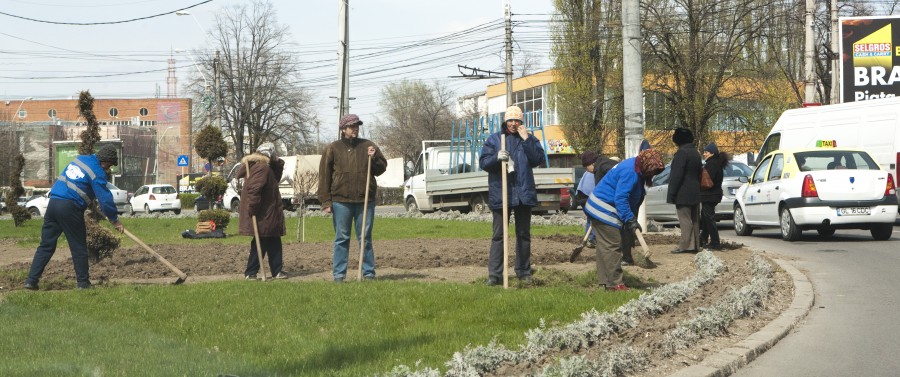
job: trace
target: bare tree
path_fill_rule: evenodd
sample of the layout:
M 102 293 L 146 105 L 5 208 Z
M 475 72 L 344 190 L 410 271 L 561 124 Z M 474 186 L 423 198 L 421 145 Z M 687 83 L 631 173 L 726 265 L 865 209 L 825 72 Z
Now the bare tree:
M 623 150 L 624 124 L 622 120 L 621 73 L 621 35 L 618 31 L 621 27 L 620 16 L 621 0 L 555 0 L 556 9 L 559 14 L 554 20 L 553 36 L 555 41 L 552 54 L 559 76 L 555 86 L 555 104 L 567 141 L 578 151 L 592 150 L 601 151 L 618 129 L 618 152 Z
M 649 0 L 642 3 L 644 26 L 646 70 L 651 80 L 651 89 L 663 94 L 674 118 L 674 125 L 691 129 L 701 143 L 708 140 L 712 118 L 729 113 L 729 106 L 735 102 L 750 100 L 753 89 L 742 84 L 756 78 L 751 58 L 753 43 L 763 34 L 765 17 L 774 0 Z
M 451 129 L 454 118 L 451 108 L 455 99 L 453 93 L 439 83 L 429 85 L 419 81 L 404 81 L 387 85 L 383 90 L 380 104 L 383 113 L 387 114 L 385 118 L 375 120 L 373 137 L 389 156 L 399 156 L 408 161 L 415 160 L 421 148 L 421 141 L 426 140 L 448 139 L 451 135 Z
M 280 141 L 289 146 L 301 143 L 309 137 L 314 119 L 309 95 L 300 85 L 300 68 L 295 54 L 290 53 L 289 33 L 287 27 L 278 23 L 275 10 L 269 2 L 254 1 L 248 4 L 242 4 L 220 10 L 216 17 L 216 25 L 209 37 L 215 41 L 215 48 L 221 53 L 217 63 L 215 53 L 205 48 L 205 55 L 199 59 L 206 78 L 214 81 L 213 88 L 219 92 L 213 96 L 221 98 L 220 109 L 213 105 L 210 111 L 222 114 L 222 133 L 234 141 L 236 160 L 240 160 L 246 152 L 255 150 L 260 143 Z M 215 82 L 217 68 L 220 81 Z

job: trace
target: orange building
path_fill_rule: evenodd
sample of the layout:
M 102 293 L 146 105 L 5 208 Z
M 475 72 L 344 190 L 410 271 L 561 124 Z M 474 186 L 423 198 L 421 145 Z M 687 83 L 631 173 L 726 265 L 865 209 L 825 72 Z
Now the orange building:
M 192 100 L 187 98 L 148 98 L 144 99 L 95 99 L 93 109 L 100 126 L 101 140 L 122 140 L 122 159 L 120 163 L 120 174 L 113 179 L 116 185 L 131 192 L 141 185 L 155 182 L 176 184 L 176 175 L 204 170 L 192 149 Z M 16 146 L 25 157 L 26 163 L 23 185 L 49 188 L 59 174 L 54 164 L 54 142 L 67 141 L 79 141 L 81 132 L 86 128 L 85 120 L 79 115 L 77 98 L 69 99 L 39 100 L 30 99 L 6 101 L 0 112 L 0 129 L 14 130 L 17 139 Z M 191 165 L 183 167 L 176 166 L 180 155 L 188 156 Z

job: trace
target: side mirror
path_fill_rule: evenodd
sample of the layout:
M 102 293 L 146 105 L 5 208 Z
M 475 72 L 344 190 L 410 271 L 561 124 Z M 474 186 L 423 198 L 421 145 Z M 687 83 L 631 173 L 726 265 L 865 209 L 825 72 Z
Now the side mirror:
M 404 172 L 406 176 L 412 176 L 414 171 L 414 165 L 412 161 L 407 161 L 405 165 L 405 169 Z
M 749 177 L 743 176 L 739 176 L 737 180 L 742 183 L 748 183 L 749 181 Z

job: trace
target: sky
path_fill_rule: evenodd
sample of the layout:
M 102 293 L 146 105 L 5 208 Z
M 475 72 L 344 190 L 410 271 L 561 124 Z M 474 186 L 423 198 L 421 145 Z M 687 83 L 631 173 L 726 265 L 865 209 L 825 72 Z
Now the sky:
M 44 99 L 76 98 L 80 91 L 89 89 L 95 98 L 146 98 L 166 95 L 167 58 L 175 58 L 179 97 L 189 94 L 187 87 L 197 72 L 188 53 L 174 50 L 185 50 L 198 55 L 214 49 L 207 41 L 206 32 L 215 26 L 215 13 L 242 2 L 231 0 L 0 0 L 0 98 L 5 101 L 20 101 L 25 98 Z M 422 80 L 429 83 L 440 82 L 460 96 L 481 91 L 500 80 L 472 80 L 449 77 L 461 75 L 457 64 L 498 72 L 503 70 L 503 12 L 505 0 L 350 0 L 350 81 L 351 111 L 370 124 L 379 116 L 380 91 L 385 85 L 402 80 Z M 337 61 L 339 0 L 269 0 L 278 14 L 277 22 L 289 28 L 291 46 L 286 49 L 296 54 L 301 64 L 302 86 L 310 92 L 322 125 L 321 136 L 323 140 L 336 135 L 337 113 L 336 104 L 338 69 Z M 514 23 L 514 52 L 519 57 L 529 55 L 536 62 L 531 73 L 550 69 L 550 20 L 554 9 L 552 0 L 510 0 Z M 173 11 L 185 8 L 190 15 L 176 16 Z M 86 23 L 104 23 L 97 25 L 72 25 Z

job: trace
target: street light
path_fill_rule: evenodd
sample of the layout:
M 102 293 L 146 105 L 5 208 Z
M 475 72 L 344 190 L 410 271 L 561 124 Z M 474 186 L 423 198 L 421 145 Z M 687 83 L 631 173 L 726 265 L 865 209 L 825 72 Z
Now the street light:
M 32 97 L 28 97 L 24 99 L 20 102 L 20 103 L 16 110 L 15 115 L 16 118 L 20 118 L 19 115 L 18 115 L 25 101 L 31 100 L 34 98 Z
M 168 126 L 160 135 L 158 132 L 157 136 L 156 151 L 155 166 L 154 168 L 156 177 L 156 181 L 155 183 L 159 184 L 159 148 L 160 140 L 164 137 L 166 132 L 170 129 L 174 128 L 174 126 Z

